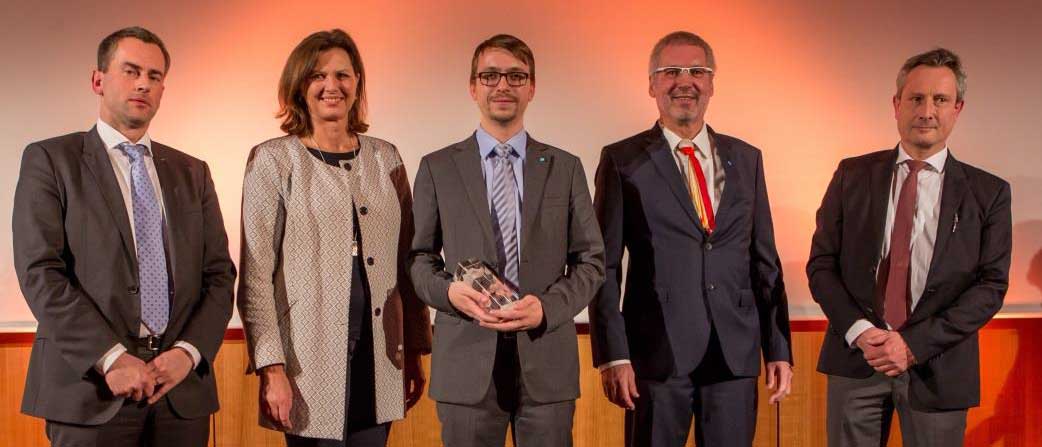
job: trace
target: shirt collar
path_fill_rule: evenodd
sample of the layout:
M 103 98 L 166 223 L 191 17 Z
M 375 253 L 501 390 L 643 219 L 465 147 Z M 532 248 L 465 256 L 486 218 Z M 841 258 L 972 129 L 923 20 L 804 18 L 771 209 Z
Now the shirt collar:
M 148 134 L 144 134 L 140 140 L 136 142 L 130 142 L 129 139 L 107 123 L 99 118 L 96 124 L 96 128 L 100 138 L 107 149 L 112 150 L 119 150 L 118 146 L 125 142 L 144 145 L 148 149 L 147 153 L 151 154 L 152 147 L 150 138 Z
M 925 162 L 932 167 L 935 172 L 942 173 L 944 172 L 944 167 L 949 154 L 949 150 L 946 146 L 942 151 L 940 151 L 926 159 Z M 913 158 L 908 155 L 903 145 L 899 144 L 898 156 L 895 164 L 899 165 Z
M 701 151 L 711 150 L 707 127 L 707 125 L 704 121 L 702 127 L 692 141 Z M 679 144 L 683 139 L 660 123 L 659 126 L 661 128 L 664 135 L 671 150 L 675 150 Z M 704 152 L 704 154 L 708 154 L 708 152 Z
M 480 156 L 482 160 L 488 158 L 498 144 L 500 144 L 498 140 L 492 136 L 480 126 L 479 126 L 476 132 L 476 138 L 478 143 Z M 521 160 L 525 160 L 527 144 L 527 135 L 526 130 L 522 129 L 507 140 L 505 143 L 510 145 L 519 156 Z

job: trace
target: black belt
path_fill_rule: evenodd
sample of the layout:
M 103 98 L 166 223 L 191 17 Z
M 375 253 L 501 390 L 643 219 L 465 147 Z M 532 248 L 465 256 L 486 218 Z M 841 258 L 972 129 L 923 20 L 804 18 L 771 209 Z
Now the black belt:
M 160 335 L 149 335 L 145 337 L 137 337 L 131 338 L 137 345 L 142 347 L 154 353 L 160 351 L 162 336 Z

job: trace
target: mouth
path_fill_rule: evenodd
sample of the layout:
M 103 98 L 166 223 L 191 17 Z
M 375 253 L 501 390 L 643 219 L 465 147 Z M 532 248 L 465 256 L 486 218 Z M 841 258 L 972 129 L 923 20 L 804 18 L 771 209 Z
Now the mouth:
M 330 106 L 335 106 L 343 102 L 345 98 L 341 96 L 328 96 L 326 97 L 320 97 L 319 100 L 322 104 Z
M 129 101 L 130 102 L 137 105 L 146 106 L 150 106 L 149 102 L 141 98 L 130 98 Z

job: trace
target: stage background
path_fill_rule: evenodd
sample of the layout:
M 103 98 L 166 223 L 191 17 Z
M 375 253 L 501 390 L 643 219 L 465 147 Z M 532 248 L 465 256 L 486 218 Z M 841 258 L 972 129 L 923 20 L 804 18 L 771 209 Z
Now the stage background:
M 949 144 L 955 156 L 1005 178 L 1012 184 L 1015 246 L 1006 314 L 1042 311 L 1042 204 L 1036 195 L 1042 188 L 1039 106 L 1042 102 L 1042 10 L 1036 2 L 884 1 L 861 5 L 838 2 L 670 2 L 654 3 L 587 1 L 480 2 L 444 1 L 285 1 L 65 2 L 7 0 L 1 5 L 0 80 L 0 323 L 3 330 L 33 329 L 33 319 L 19 291 L 13 267 L 9 223 L 22 149 L 30 142 L 92 127 L 97 115 L 97 100 L 88 87 L 97 44 L 109 32 L 128 25 L 145 25 L 163 38 L 173 56 L 163 104 L 149 132 L 154 139 L 206 160 L 212 168 L 235 259 L 238 255 L 241 181 L 249 148 L 279 134 L 275 90 L 282 66 L 291 49 L 308 33 L 340 26 L 359 43 L 367 70 L 371 134 L 398 144 L 411 178 L 422 155 L 467 137 L 477 125 L 478 113 L 466 91 L 471 53 L 476 43 L 498 32 L 514 33 L 534 48 L 538 90 L 527 114 L 526 127 L 533 137 L 581 156 L 591 185 L 601 147 L 650 127 L 658 114 L 647 92 L 647 57 L 655 41 L 668 32 L 682 28 L 699 33 L 715 47 L 719 69 L 707 120 L 718 131 L 740 137 L 763 150 L 779 246 L 794 317 L 820 317 L 820 310 L 810 297 L 803 270 L 814 225 L 813 216 L 837 162 L 845 157 L 894 146 L 898 140 L 891 103 L 896 71 L 908 56 L 938 46 L 950 47 L 964 58 L 969 83 L 966 106 Z

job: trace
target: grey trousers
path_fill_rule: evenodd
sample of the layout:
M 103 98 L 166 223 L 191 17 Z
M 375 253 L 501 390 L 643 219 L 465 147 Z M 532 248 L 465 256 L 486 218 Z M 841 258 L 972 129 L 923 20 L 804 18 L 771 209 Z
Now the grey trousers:
M 962 446 L 966 427 L 967 409 L 935 412 L 916 410 L 910 404 L 908 394 L 908 372 L 893 379 L 879 372 L 866 379 L 856 379 L 828 375 L 827 416 L 826 426 L 829 447 L 886 446 L 894 411 L 898 413 L 903 444 L 909 447 L 943 446 L 947 447 Z
M 505 445 L 507 426 L 511 427 L 515 447 L 572 447 L 572 426 L 575 409 L 575 400 L 549 403 L 534 402 L 526 391 L 521 379 L 515 339 L 505 339 L 501 335 L 498 342 L 492 380 L 486 395 L 480 402 L 472 405 L 465 405 L 440 402 L 436 404 L 437 414 L 442 426 L 442 442 L 445 447 L 501 447 Z

